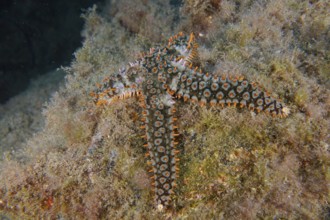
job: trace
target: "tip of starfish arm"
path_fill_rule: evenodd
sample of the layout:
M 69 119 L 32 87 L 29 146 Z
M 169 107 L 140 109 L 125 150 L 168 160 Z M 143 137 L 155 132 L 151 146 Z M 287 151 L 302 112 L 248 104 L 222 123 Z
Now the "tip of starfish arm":
M 285 106 L 282 110 L 282 112 L 281 116 L 286 117 L 290 114 L 290 108 L 289 108 Z
M 162 212 L 164 210 L 164 206 L 162 204 L 158 204 L 157 207 L 157 211 Z

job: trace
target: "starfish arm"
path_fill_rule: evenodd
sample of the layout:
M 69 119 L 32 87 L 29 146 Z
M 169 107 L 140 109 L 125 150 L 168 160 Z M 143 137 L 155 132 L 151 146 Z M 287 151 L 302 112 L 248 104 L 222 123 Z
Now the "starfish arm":
M 176 120 L 174 115 L 175 111 L 174 102 L 171 96 L 165 93 L 155 95 L 141 95 L 140 101 L 143 108 L 143 116 L 142 120 L 143 124 L 141 128 L 145 130 L 145 135 L 143 136 L 146 140 L 146 144 L 144 145 L 147 149 L 146 155 L 148 159 L 148 164 L 151 168 L 149 172 L 151 176 L 153 189 L 155 197 L 155 204 L 159 210 L 170 205 L 171 195 L 176 184 L 175 182 L 178 174 L 177 162 L 178 160 L 176 156 L 179 152 L 176 148 L 177 143 L 175 138 L 179 135 L 176 131 L 177 128 L 175 124 Z
M 208 104 L 212 106 L 216 106 L 218 105 L 222 107 L 229 106 L 246 107 L 252 111 L 258 113 L 262 111 L 273 116 L 286 117 L 289 113 L 289 109 L 282 103 L 278 100 L 272 97 L 260 86 L 254 82 L 250 82 L 242 77 L 220 76 L 206 73 L 205 75 L 201 70 L 199 71 L 187 68 L 181 75 L 175 93 L 177 97 L 187 101 L 198 103 L 202 106 Z
M 141 60 L 137 60 L 136 62 L 132 63 L 125 68 L 119 69 L 119 72 L 103 79 L 102 84 L 97 84 L 97 89 L 90 93 L 93 98 L 96 105 L 108 105 L 118 100 L 123 99 L 129 98 L 133 96 L 140 95 L 142 90 L 142 85 L 145 78 L 146 71 L 140 64 Z
M 272 115 L 273 116 L 285 117 L 290 113 L 289 108 L 284 106 L 280 101 L 272 97 L 256 83 L 247 81 L 242 77 L 235 77 L 219 76 L 214 74 L 204 73 L 202 69 L 198 67 L 193 67 L 196 59 L 198 60 L 198 45 L 195 40 L 193 32 L 188 38 L 179 34 L 170 39 L 168 45 L 176 51 L 177 51 L 179 55 L 174 56 L 174 59 L 168 61 L 177 71 L 176 76 L 172 76 L 167 79 L 167 90 L 169 94 L 174 95 L 186 101 L 190 100 L 203 106 L 207 104 L 214 106 L 219 105 L 223 107 L 226 105 L 231 106 L 231 105 L 235 106 L 246 107 L 255 112 L 258 113 L 262 111 Z

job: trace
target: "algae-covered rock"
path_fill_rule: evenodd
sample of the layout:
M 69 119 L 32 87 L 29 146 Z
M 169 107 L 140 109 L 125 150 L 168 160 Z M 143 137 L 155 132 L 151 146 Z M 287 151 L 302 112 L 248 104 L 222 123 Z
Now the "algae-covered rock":
M 44 129 L 29 139 L 23 154 L 23 162 L 8 158 L 1 163 L 0 192 L 0 213 L 13 218 L 28 219 L 156 219 L 329 219 L 329 122 L 330 96 L 329 84 L 326 80 L 329 73 L 325 67 L 329 61 L 329 16 L 324 8 L 329 7 L 328 1 L 290 1 L 278 0 L 266 2 L 254 1 L 196 1 L 185 1 L 179 6 L 171 1 L 140 1 L 135 8 L 135 1 L 112 1 L 103 9 L 90 8 L 83 16 L 87 24 L 82 32 L 84 37 L 83 46 L 77 50 L 71 66 L 67 68 L 66 84 L 53 97 L 44 110 L 46 120 Z M 231 75 L 243 75 L 251 81 L 257 81 L 266 89 L 275 95 L 291 109 L 290 115 L 283 119 L 270 117 L 265 114 L 256 115 L 245 109 L 200 107 L 193 104 L 180 104 L 177 110 L 179 138 L 179 176 L 171 207 L 167 210 L 160 211 L 155 208 L 143 145 L 143 131 L 139 128 L 141 112 L 136 98 L 121 100 L 107 107 L 96 106 L 89 95 L 105 77 L 113 74 L 156 44 L 167 44 L 166 38 L 182 30 L 195 33 L 200 46 L 200 65 L 209 71 Z M 320 31 L 315 36 L 319 42 L 314 41 L 309 30 Z M 137 20 L 132 19 L 132 15 L 138 15 Z M 167 13 L 156 13 L 163 10 Z

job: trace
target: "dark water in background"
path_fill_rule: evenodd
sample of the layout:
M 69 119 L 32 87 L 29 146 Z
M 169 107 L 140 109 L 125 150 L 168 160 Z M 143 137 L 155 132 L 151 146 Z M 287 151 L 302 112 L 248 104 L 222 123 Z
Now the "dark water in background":
M 72 59 L 73 53 L 81 44 L 81 40 L 80 32 L 83 28 L 83 19 L 80 17 L 82 10 L 92 6 L 93 4 L 102 3 L 102 0 L 91 0 L 87 1 L 75 0 L 58 0 L 54 1 L 48 0 L 44 1 L 40 0 L 0 0 L 0 28 L 1 32 L 0 37 L 0 104 L 4 103 L 27 88 L 31 79 L 63 65 L 68 65 Z

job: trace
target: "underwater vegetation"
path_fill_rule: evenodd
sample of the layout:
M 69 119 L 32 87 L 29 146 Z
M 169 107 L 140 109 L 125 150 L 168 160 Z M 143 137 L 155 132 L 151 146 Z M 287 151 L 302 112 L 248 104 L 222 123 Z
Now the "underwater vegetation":
M 196 218 L 201 219 L 325 219 L 329 218 L 329 112 L 330 108 L 329 79 L 329 16 L 326 9 L 330 7 L 328 1 L 186 1 L 178 8 L 169 1 L 127 1 L 111 1 L 98 12 L 95 7 L 84 12 L 85 25 L 83 46 L 77 50 L 71 66 L 67 68 L 66 84 L 53 97 L 44 110 L 45 128 L 28 140 L 24 150 L 19 157 L 8 157 L 1 163 L 0 192 L 0 213 L 12 218 L 31 219 L 35 218 L 64 219 L 168 219 Z M 141 138 L 139 100 L 135 98 L 119 100 L 104 108 L 95 105 L 89 93 L 95 89 L 95 85 L 107 76 L 115 77 L 119 69 L 138 57 L 141 51 L 146 51 L 154 45 L 166 45 L 168 37 L 181 31 L 196 34 L 199 58 L 192 61 L 206 72 L 224 74 L 231 76 L 243 75 L 250 81 L 258 81 L 276 100 L 281 99 L 291 111 L 289 116 L 283 119 L 269 117 L 265 114 L 257 114 L 240 108 L 199 108 L 194 104 L 180 102 L 176 109 L 179 140 L 180 160 L 178 164 L 180 174 L 176 181 L 177 187 L 172 195 L 171 208 L 160 213 L 154 206 L 154 194 L 150 192 L 153 182 L 149 179 L 148 166 L 145 162 L 145 141 Z M 161 7 L 166 14 L 158 14 Z M 140 15 L 135 19 L 131 19 L 134 14 Z M 132 11 L 125 16 L 127 8 Z
M 97 106 L 108 106 L 127 98 L 137 97 L 142 110 L 140 120 L 141 124 L 140 128 L 146 132 L 141 136 L 147 141 L 143 146 L 148 149 L 146 155 L 148 159 L 147 163 L 150 167 L 151 180 L 157 209 L 162 210 L 170 205 L 171 197 L 175 189 L 179 171 L 178 164 L 179 159 L 176 155 L 181 152 L 176 147 L 180 144 L 179 137 L 176 110 L 178 105 L 176 100 L 198 104 L 202 107 L 206 105 L 213 107 L 219 106 L 223 108 L 227 106 L 246 108 L 256 113 L 264 112 L 270 116 L 283 118 L 289 114 L 289 108 L 284 106 L 280 101 L 273 98 L 255 82 L 249 82 L 242 76 L 230 76 L 206 73 L 199 66 L 194 66 L 195 60 L 199 60 L 198 51 L 198 44 L 193 33 L 188 37 L 181 32 L 170 38 L 166 46 L 158 48 L 151 48 L 148 54 L 141 54 L 141 58 L 119 70 L 118 74 L 113 74 L 103 80 L 103 84 L 97 84 L 97 89 L 91 94 Z

